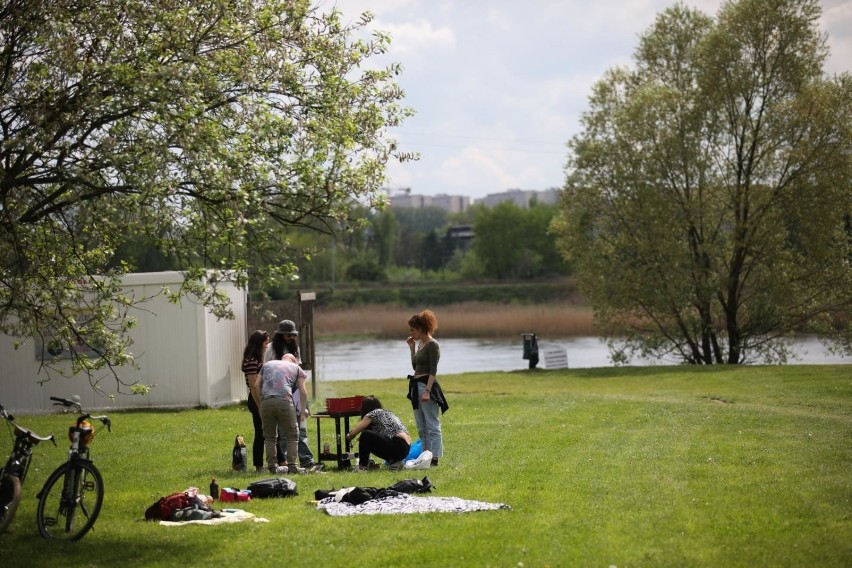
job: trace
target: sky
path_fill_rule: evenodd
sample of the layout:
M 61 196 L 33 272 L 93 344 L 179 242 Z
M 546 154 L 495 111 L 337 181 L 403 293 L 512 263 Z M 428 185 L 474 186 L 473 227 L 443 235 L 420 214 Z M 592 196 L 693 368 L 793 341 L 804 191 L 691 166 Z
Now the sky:
M 390 52 L 382 62 L 401 62 L 404 71 L 397 81 L 406 94 L 404 103 L 417 112 L 399 128 L 390 131 L 402 151 L 421 153 L 420 161 L 389 164 L 387 185 L 392 194 L 409 187 L 412 194 L 468 195 L 472 201 L 511 189 L 540 190 L 563 186 L 568 140 L 580 131 L 579 116 L 587 109 L 592 86 L 609 68 L 631 65 L 639 36 L 650 28 L 657 15 L 676 0 L 392 0 L 323 0 L 321 6 L 336 6 L 344 15 L 344 21 L 354 21 L 367 9 L 376 16 L 369 27 L 389 33 L 392 38 Z M 852 0 L 822 0 L 821 32 L 827 33 L 830 56 L 825 68 L 828 73 L 852 72 Z M 684 0 L 684 4 L 715 17 L 722 0 Z

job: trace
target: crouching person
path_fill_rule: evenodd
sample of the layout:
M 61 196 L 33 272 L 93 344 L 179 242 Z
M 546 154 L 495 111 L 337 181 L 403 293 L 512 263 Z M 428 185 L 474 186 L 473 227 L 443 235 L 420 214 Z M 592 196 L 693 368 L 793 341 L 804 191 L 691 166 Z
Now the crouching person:
M 368 470 L 371 454 L 389 462 L 389 469 L 402 469 L 411 445 L 411 437 L 401 420 L 393 413 L 383 408 L 379 399 L 373 396 L 367 396 L 362 401 L 360 411 L 361 419 L 350 431 L 346 437 L 350 442 L 360 434 L 359 445 L 359 463 L 353 471 Z

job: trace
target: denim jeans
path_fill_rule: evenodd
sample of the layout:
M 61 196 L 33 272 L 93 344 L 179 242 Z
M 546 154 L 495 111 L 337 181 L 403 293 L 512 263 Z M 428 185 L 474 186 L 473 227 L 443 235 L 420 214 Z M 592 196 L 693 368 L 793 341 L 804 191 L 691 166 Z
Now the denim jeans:
M 307 431 L 307 424 L 303 425 L 299 424 L 298 456 L 300 465 L 303 467 L 308 467 L 315 464 L 313 454 L 309 447 Z M 282 444 L 279 443 L 279 456 L 281 456 L 282 452 L 286 452 L 286 447 L 281 448 Z
M 279 432 L 283 434 L 287 444 L 287 453 L 291 456 L 297 456 L 299 431 L 295 407 L 290 399 L 276 398 L 261 399 L 260 412 L 262 420 L 267 466 L 277 466 L 277 441 Z M 297 464 L 296 460 L 292 460 L 289 464 Z
M 440 409 L 436 403 L 431 400 L 424 402 L 421 397 L 425 389 L 426 385 L 418 382 L 418 408 L 413 410 L 416 425 L 421 442 L 423 450 L 430 450 L 434 458 L 439 458 L 443 456 L 443 450 L 442 431 L 440 421 Z

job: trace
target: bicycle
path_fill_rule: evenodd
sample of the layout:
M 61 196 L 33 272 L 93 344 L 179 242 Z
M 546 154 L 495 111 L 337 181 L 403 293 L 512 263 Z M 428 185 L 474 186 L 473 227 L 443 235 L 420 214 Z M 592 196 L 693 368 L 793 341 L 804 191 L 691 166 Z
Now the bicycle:
M 108 416 L 95 416 L 83 412 L 80 404 L 75 401 L 54 397 L 49 397 L 58 405 L 68 408 L 74 407 L 80 414 L 69 430 L 70 446 L 67 461 L 56 469 L 48 478 L 38 495 L 37 524 L 41 535 L 46 539 L 76 541 L 83 537 L 93 526 L 100 512 L 103 503 L 104 491 L 102 475 L 89 457 L 89 446 L 98 430 L 95 430 L 90 420 L 98 420 L 111 432 L 111 422 Z
M 35 446 L 42 442 L 51 441 L 56 446 L 56 441 L 53 435 L 43 437 L 17 424 L 12 416 L 0 404 L 0 416 L 6 421 L 14 440 L 13 448 L 5 465 L 0 471 L 0 535 L 6 530 L 14 517 L 22 496 L 22 487 L 27 475 Z

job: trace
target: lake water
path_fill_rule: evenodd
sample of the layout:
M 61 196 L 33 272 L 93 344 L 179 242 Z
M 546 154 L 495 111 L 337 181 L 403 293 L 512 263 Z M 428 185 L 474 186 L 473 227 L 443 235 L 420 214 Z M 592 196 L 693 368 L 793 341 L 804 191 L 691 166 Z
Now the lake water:
M 321 381 L 402 378 L 411 372 L 410 353 L 405 340 L 388 340 L 317 341 L 316 363 L 317 367 L 316 378 Z M 480 371 L 508 371 L 528 368 L 528 361 L 522 358 L 523 352 L 521 337 L 515 340 L 507 339 L 438 339 L 441 347 L 440 375 Z M 568 368 L 612 367 L 606 344 L 597 337 L 584 337 L 555 340 L 539 340 L 540 360 L 537 368 L 546 368 L 542 352 L 550 346 L 567 352 Z M 852 364 L 852 359 L 829 355 L 815 338 L 802 338 L 795 343 L 795 350 L 800 358 L 790 364 Z M 674 364 L 673 360 L 661 361 L 634 360 L 633 365 Z

